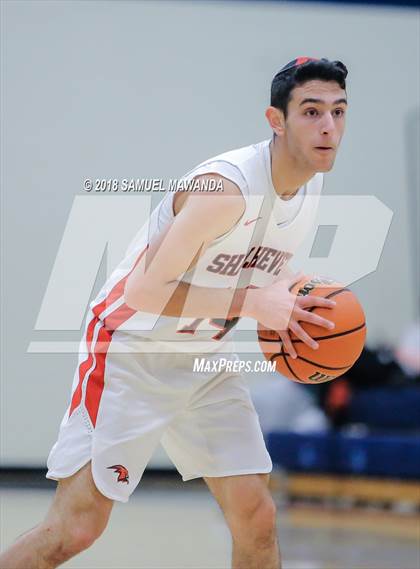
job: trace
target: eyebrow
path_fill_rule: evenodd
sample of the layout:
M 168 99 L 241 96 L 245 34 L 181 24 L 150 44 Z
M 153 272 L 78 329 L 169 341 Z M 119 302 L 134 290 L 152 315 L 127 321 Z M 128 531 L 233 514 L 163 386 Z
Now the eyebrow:
M 324 103 L 326 102 L 321 99 L 311 98 L 306 98 L 298 105 L 301 106 L 307 103 L 326 104 Z M 341 98 L 333 102 L 333 105 L 343 104 L 347 105 L 347 101 L 345 98 Z

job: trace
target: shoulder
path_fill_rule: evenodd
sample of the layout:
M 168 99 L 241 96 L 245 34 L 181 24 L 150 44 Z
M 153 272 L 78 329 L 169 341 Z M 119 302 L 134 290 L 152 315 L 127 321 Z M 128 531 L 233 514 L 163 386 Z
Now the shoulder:
M 194 207 L 194 210 L 204 210 L 209 213 L 222 208 L 226 208 L 226 212 L 234 214 L 245 211 L 245 200 L 239 185 L 230 179 L 218 173 L 209 172 L 195 176 L 190 180 L 196 183 L 185 186 L 185 190 L 176 192 L 173 199 L 173 209 L 175 217 L 185 207 L 188 202 L 190 208 Z M 209 191 L 211 187 L 215 187 L 218 191 Z
M 226 169 L 230 172 L 238 171 L 241 172 L 241 166 L 250 160 L 257 158 L 263 155 L 264 149 L 268 144 L 270 140 L 264 140 L 264 141 L 246 146 L 227 151 L 209 158 L 198 164 L 184 175 L 183 178 L 189 179 L 199 174 L 210 171 L 209 168 L 216 168 L 223 175 L 223 169 Z
M 204 241 L 210 242 L 229 231 L 236 224 L 243 215 L 246 209 L 246 203 L 240 190 L 235 183 L 217 174 L 210 173 L 198 177 L 200 181 L 215 180 L 223 183 L 223 192 L 180 192 L 178 196 L 174 196 L 174 209 L 175 219 L 191 233 L 202 237 Z
M 206 162 L 219 161 L 224 161 L 228 162 L 232 164 L 240 164 L 240 163 L 259 156 L 263 151 L 264 147 L 269 143 L 269 140 L 265 140 L 260 142 L 249 145 L 231 150 L 225 152 L 207 160 Z

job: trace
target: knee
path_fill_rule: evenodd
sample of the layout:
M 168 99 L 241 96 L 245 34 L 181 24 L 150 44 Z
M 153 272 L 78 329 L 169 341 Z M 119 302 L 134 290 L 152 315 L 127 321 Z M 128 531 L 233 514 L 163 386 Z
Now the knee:
M 45 522 L 43 529 L 47 542 L 55 544 L 50 550 L 50 560 L 54 565 L 59 564 L 71 558 L 81 552 L 89 548 L 100 536 L 105 528 L 105 525 L 95 518 L 87 516 L 72 516 L 66 519 L 64 523 L 54 524 Z
M 257 500 L 246 502 L 242 505 L 234 517 L 231 527 L 234 540 L 244 538 L 248 541 L 251 539 L 255 544 L 268 545 L 274 542 L 276 538 L 276 507 L 273 500 L 270 495 L 264 495 Z
M 256 541 L 271 541 L 275 538 L 276 516 L 276 507 L 270 495 L 262 499 L 254 511 L 249 517 L 252 533 L 255 537 Z
M 66 536 L 66 547 L 69 553 L 73 555 L 85 550 L 89 548 L 100 536 L 103 530 L 101 530 L 93 523 L 86 523 L 75 526 L 69 530 Z

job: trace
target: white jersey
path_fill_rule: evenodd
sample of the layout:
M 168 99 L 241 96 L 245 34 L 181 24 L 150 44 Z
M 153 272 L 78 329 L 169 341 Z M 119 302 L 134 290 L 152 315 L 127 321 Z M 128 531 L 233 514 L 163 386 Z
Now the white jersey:
M 201 163 L 183 177 L 186 182 L 201 174 L 218 173 L 238 185 L 245 199 L 245 211 L 236 224 L 226 233 L 213 241 L 203 253 L 194 267 L 177 279 L 196 286 L 233 289 L 239 286 L 266 286 L 276 281 L 313 224 L 323 183 L 323 174 L 317 174 L 303 186 L 293 198 L 286 201 L 277 195 L 272 183 L 269 139 L 259 143 L 224 153 Z M 160 203 L 153 211 L 148 222 L 141 228 L 127 249 L 125 257 L 113 272 L 90 306 L 95 318 L 104 322 L 107 329 L 111 331 L 117 329 L 135 337 L 174 343 L 175 351 L 179 342 L 208 341 L 216 350 L 220 350 L 221 343 L 231 339 L 234 326 L 238 320 L 173 317 L 162 316 L 132 309 L 124 303 L 124 289 L 127 278 L 146 253 L 149 244 L 153 238 L 170 224 L 174 218 L 173 205 L 174 192 L 168 191 Z

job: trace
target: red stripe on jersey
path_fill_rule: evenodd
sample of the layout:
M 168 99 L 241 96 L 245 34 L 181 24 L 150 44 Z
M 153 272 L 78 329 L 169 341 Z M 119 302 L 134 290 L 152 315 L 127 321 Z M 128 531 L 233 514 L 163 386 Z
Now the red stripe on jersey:
M 139 263 L 149 246 L 149 243 L 143 250 L 138 257 L 135 263 L 132 268 L 127 275 L 120 280 L 111 290 L 109 294 L 102 302 L 97 305 L 92 309 L 94 314 L 99 317 L 106 308 L 111 305 L 123 295 L 124 290 L 127 279 L 134 270 Z
M 112 332 L 116 329 L 133 315 L 137 311 L 129 307 L 124 303 L 114 311 L 104 318 L 104 324 L 107 330 Z
M 126 281 L 129 276 L 134 270 L 141 260 L 149 245 L 148 243 L 138 257 L 132 268 L 111 290 L 108 296 L 101 302 L 92 308 L 95 317 L 89 323 L 86 333 L 86 342 L 88 353 L 86 360 L 79 365 L 79 379 L 77 387 L 73 394 L 70 407 L 69 418 L 74 410 L 80 405 L 82 398 L 82 388 L 84 379 L 94 360 L 94 354 L 98 357 L 100 353 L 96 354 L 96 348 L 92 351 L 92 342 L 95 327 L 100 320 L 100 316 L 107 307 L 111 305 L 123 295 Z M 114 324 L 112 327 L 106 326 L 114 330 L 119 325 L 132 316 L 136 311 L 123 304 L 120 308 L 124 308 L 120 316 L 127 316 L 123 319 L 117 319 L 114 323 L 111 318 L 110 324 Z M 97 337 L 100 342 L 100 336 L 104 336 L 102 330 L 106 329 L 102 326 Z M 109 344 L 112 337 L 112 333 L 104 340 Z M 98 360 L 96 359 L 95 367 L 91 374 L 96 372 L 98 365 Z M 104 362 L 108 348 L 106 348 L 103 358 Z M 110 316 L 113 316 L 118 310 L 112 312 Z M 104 364 L 102 367 L 102 374 L 104 369 Z M 96 423 L 96 410 L 95 419 Z

